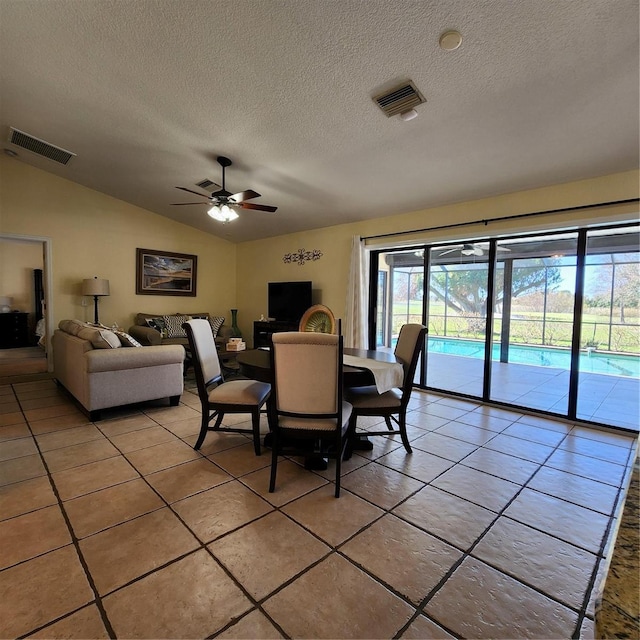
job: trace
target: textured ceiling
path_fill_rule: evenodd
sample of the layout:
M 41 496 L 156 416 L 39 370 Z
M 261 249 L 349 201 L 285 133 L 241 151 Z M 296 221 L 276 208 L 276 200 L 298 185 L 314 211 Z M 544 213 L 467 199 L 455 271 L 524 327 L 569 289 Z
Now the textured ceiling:
M 10 126 L 78 154 L 66 167 L 18 148 L 18 160 L 235 242 L 398 213 L 638 168 L 639 140 L 639 14 L 636 0 L 143 0 L 0 0 L 0 134 L 6 142 Z M 174 187 L 192 187 L 205 178 L 222 181 L 216 155 L 228 155 L 235 163 L 227 172 L 227 188 L 234 192 L 250 188 L 263 194 L 254 202 L 279 206 L 275 215 L 241 210 L 239 220 L 224 226 L 206 216 L 206 206 L 172 207 L 170 203 L 198 200 Z M 428 101 L 416 108 L 420 116 L 408 122 L 386 117 L 370 98 L 406 79 L 411 79 Z M 455 27 L 465 38 L 460 49 L 448 53 L 437 46 L 441 32 Z

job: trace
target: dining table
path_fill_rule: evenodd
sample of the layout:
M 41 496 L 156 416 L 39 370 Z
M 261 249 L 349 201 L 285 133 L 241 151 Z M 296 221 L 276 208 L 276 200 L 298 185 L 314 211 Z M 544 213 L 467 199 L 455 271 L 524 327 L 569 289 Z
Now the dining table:
M 376 376 L 373 371 L 365 366 L 367 360 L 371 361 L 372 369 L 385 364 L 393 368 L 402 370 L 402 362 L 392 353 L 383 351 L 349 348 L 345 347 L 343 351 L 346 361 L 343 365 L 343 387 L 348 388 L 376 385 Z M 272 383 L 270 349 L 266 347 L 239 352 L 236 359 L 240 373 L 245 377 L 263 382 Z M 305 467 L 309 469 L 322 470 L 327 468 L 327 461 L 321 455 L 311 454 L 305 460 Z M 372 444 L 365 435 L 360 435 L 353 446 L 353 450 L 372 450 Z M 270 434 L 266 434 L 264 445 L 269 446 Z M 350 362 L 357 362 L 359 366 L 348 364 Z

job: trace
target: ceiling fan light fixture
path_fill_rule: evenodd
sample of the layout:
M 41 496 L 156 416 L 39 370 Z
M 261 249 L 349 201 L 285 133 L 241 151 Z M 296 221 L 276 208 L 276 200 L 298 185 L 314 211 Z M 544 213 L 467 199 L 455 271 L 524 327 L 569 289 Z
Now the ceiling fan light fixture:
M 215 205 L 208 210 L 208 215 L 214 219 L 223 223 L 226 223 L 234 220 L 239 217 L 236 211 L 235 211 L 230 207 L 225 204 L 221 206 Z

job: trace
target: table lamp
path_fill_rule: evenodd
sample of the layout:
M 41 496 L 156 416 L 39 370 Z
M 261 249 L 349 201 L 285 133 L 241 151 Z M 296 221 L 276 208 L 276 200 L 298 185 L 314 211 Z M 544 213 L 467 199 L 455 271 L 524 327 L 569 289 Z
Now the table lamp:
M 13 301 L 12 297 L 4 296 L 0 296 L 0 312 L 3 313 L 7 313 L 11 312 L 11 306 Z
M 106 296 L 110 295 L 109 286 L 109 280 L 105 279 L 99 279 L 97 276 L 92 279 L 83 279 L 82 288 L 82 295 L 93 296 L 94 298 L 94 323 L 98 325 L 98 296 Z

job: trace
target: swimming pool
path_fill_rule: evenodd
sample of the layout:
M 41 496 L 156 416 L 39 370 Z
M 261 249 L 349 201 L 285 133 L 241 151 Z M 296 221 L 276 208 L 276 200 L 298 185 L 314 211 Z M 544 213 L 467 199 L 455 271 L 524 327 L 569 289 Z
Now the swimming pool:
M 590 353 L 580 352 L 579 371 L 584 372 L 640 378 L 640 356 L 614 354 L 594 351 Z M 571 357 L 568 349 L 534 346 L 510 345 L 509 350 L 509 363 L 550 367 L 569 370 Z M 476 358 L 484 358 L 484 343 L 477 341 L 439 337 L 429 337 L 428 342 L 429 352 Z M 492 360 L 499 361 L 500 355 L 500 344 L 493 344 Z

